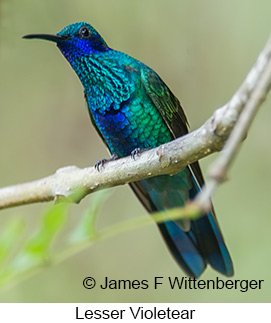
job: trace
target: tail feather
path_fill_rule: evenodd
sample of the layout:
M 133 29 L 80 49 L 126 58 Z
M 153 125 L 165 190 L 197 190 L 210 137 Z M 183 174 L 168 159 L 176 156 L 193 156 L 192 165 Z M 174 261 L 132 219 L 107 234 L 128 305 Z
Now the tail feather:
M 232 262 L 228 251 L 225 244 L 217 222 L 213 215 L 210 212 L 206 215 L 201 217 L 194 222 L 194 230 L 198 240 L 200 249 L 201 249 L 204 257 L 209 264 L 216 270 L 226 276 L 232 276 L 234 272 Z
M 226 276 L 232 276 L 234 273 L 232 261 L 226 246 L 221 232 L 217 221 L 215 216 L 214 209 L 213 211 L 202 216 L 193 222 L 193 230 L 197 238 L 199 247 L 202 251 L 204 257 L 209 264 L 216 270 Z M 195 177 L 193 171 L 191 172 L 192 178 L 193 186 L 189 193 L 191 199 L 193 199 L 200 190 L 199 184 Z
M 158 226 L 170 250 L 177 261 L 184 271 L 190 276 L 195 277 L 199 277 L 205 269 L 206 263 L 202 255 L 198 251 L 198 247 L 191 241 L 193 241 L 188 234 L 181 229 L 178 224 L 172 221 L 167 221 L 164 223 L 160 223 Z
M 184 220 L 168 221 L 158 224 L 159 229 L 169 249 L 180 266 L 190 276 L 195 277 L 199 277 L 205 269 L 208 263 L 216 270 L 224 275 L 229 276 L 233 276 L 233 265 L 213 211 L 195 220 L 191 221 L 189 230 L 185 229 L 186 225 Z M 196 179 L 193 170 L 189 168 L 185 168 L 185 170 L 173 176 L 164 175 L 132 183 L 131 186 L 135 193 L 150 213 L 184 205 L 189 198 L 192 200 L 200 189 L 198 182 L 198 175 Z

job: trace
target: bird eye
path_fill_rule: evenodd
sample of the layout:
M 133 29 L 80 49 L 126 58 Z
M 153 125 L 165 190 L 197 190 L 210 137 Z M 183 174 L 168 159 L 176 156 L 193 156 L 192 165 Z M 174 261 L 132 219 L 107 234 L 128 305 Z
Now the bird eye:
M 84 26 L 82 26 L 79 31 L 79 34 L 80 38 L 85 39 L 90 38 L 91 34 L 91 32 L 88 27 Z

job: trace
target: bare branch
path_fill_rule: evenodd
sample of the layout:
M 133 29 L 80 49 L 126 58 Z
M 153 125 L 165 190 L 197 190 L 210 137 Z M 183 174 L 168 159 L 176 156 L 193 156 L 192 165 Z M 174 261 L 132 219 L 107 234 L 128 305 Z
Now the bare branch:
M 227 180 L 227 172 L 238 152 L 244 138 L 245 138 L 255 116 L 259 109 L 261 104 L 265 99 L 271 87 L 271 37 L 260 55 L 256 63 L 247 76 L 244 82 L 240 88 L 229 103 L 229 105 L 233 102 L 237 101 L 241 98 L 244 98 L 244 106 L 239 118 L 230 135 L 222 151 L 210 167 L 209 170 L 209 179 L 204 188 L 198 196 L 195 202 L 197 203 L 201 210 L 206 211 L 211 208 L 210 199 L 214 191 L 219 184 Z
M 260 105 L 270 89 L 271 75 L 270 67 L 271 63 L 271 39 L 269 39 L 261 54 L 240 88 L 229 102 L 221 108 L 217 109 L 211 118 L 207 120 L 203 126 L 189 134 L 166 144 L 142 153 L 135 161 L 129 157 L 110 162 L 99 172 L 93 167 L 81 169 L 71 166 L 59 169 L 54 175 L 32 182 L 12 186 L 0 189 L 0 209 L 31 203 L 68 198 L 74 199 L 74 194 L 80 191 L 81 195 L 76 197 L 77 202 L 88 194 L 99 189 L 120 185 L 158 175 L 167 174 L 174 174 L 180 171 L 186 166 L 214 152 L 221 150 L 224 144 L 236 123 L 243 110 L 248 111 L 243 118 L 248 119 L 243 126 L 233 132 L 234 139 L 228 144 L 222 157 L 224 168 L 228 168 L 240 143 L 249 127 Z M 222 177 L 213 174 L 219 169 L 217 165 L 211 178 L 217 177 L 217 183 L 221 181 L 226 171 L 222 171 Z M 209 190 L 206 194 L 208 200 L 213 191 L 213 184 L 211 184 Z M 244 124 L 240 116 L 238 123 Z

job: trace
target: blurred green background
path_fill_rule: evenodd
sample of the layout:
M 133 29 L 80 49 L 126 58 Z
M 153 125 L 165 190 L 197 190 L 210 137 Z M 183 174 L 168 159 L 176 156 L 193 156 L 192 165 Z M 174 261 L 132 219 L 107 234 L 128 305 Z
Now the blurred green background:
M 102 35 L 110 46 L 133 56 L 150 66 L 162 77 L 183 104 L 192 129 L 197 128 L 220 106 L 227 102 L 241 83 L 263 47 L 270 33 L 271 0 L 247 1 L 136 0 L 58 0 L 35 1 L 31 0 L 0 0 L 0 152 L 0 187 L 41 178 L 55 172 L 58 168 L 69 165 L 88 167 L 107 155 L 106 150 L 90 123 L 81 85 L 75 74 L 54 45 L 46 42 L 22 40 L 21 36 L 30 33 L 56 33 L 68 24 L 78 21 L 89 21 Z M 263 290 L 251 290 L 245 293 L 233 290 L 207 291 L 194 291 L 171 290 L 165 286 L 157 290 L 150 288 L 146 290 L 85 290 L 82 285 L 83 277 L 92 276 L 101 283 L 105 276 L 115 279 L 146 279 L 152 282 L 154 276 L 179 276 L 183 275 L 168 252 L 155 226 L 149 226 L 103 241 L 56 266 L 51 266 L 0 294 L 0 302 L 270 302 L 271 276 L 271 264 L 270 169 L 271 161 L 270 136 L 271 105 L 270 94 L 259 113 L 237 160 L 230 172 L 230 180 L 218 189 L 213 199 L 219 221 L 234 262 L 236 279 L 264 279 Z M 99 229 L 146 213 L 128 187 L 118 187 L 104 206 L 99 218 Z M 26 221 L 29 235 L 35 230 L 46 204 L 39 204 L 1 211 L 1 228 L 13 217 L 20 217 Z M 90 202 L 89 196 L 78 205 L 73 206 L 68 225 L 71 229 Z M 215 278 L 218 274 L 208 267 L 202 278 L 207 279 Z M 200 162 L 205 171 L 215 156 L 211 156 Z

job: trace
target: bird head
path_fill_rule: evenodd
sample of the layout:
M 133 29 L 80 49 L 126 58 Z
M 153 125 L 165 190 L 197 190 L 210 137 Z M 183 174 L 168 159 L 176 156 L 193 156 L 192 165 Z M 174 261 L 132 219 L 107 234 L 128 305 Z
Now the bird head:
M 78 22 L 70 25 L 66 27 L 57 34 L 32 34 L 24 36 L 23 38 L 30 39 L 36 38 L 51 41 L 56 43 L 58 47 L 61 51 L 68 61 L 72 62 L 76 58 L 82 56 L 89 55 L 93 53 L 97 53 L 102 52 L 109 50 L 109 48 L 106 43 L 96 30 L 89 24 L 84 22 Z

